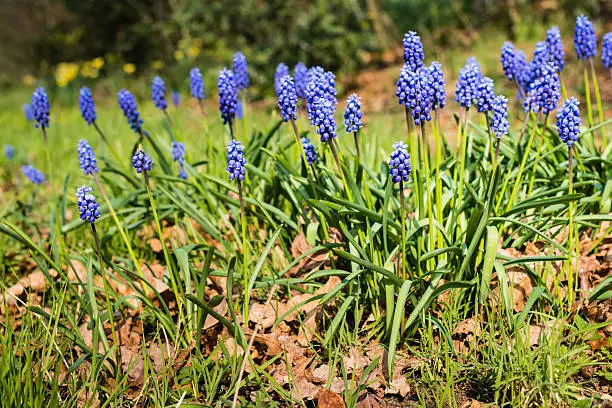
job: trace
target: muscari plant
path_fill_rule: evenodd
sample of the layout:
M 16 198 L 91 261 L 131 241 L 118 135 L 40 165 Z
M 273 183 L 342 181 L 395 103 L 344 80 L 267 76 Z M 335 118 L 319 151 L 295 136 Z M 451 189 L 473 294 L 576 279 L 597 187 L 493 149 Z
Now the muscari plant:
M 602 38 L 602 50 L 601 54 L 602 62 L 605 68 L 610 72 L 610 76 L 612 77 L 612 32 L 607 32 L 609 33 L 604 34 Z
M 174 106 L 176 107 L 180 106 L 180 99 L 181 99 L 179 91 L 172 91 L 171 98 L 171 100 Z
M 590 87 L 590 80 L 592 80 L 595 94 L 600 124 L 604 122 L 604 113 L 594 63 L 594 59 L 597 55 L 597 36 L 592 22 L 584 15 L 579 15 L 576 20 L 574 35 L 574 46 L 578 59 L 582 60 L 583 64 L 585 93 L 588 122 L 590 127 L 594 126 L 593 115 L 593 109 L 591 104 Z M 602 145 L 604 151 L 608 143 L 605 133 L 604 127 L 601 127 Z M 591 78 L 589 81 L 589 67 L 591 74 Z
M 234 73 L 230 69 L 225 68 L 219 72 L 217 86 L 219 98 L 219 109 L 224 126 L 227 124 L 229 129 L 231 138 L 235 139 L 233 123 L 235 118 L 238 101 L 238 94 L 236 86 Z
M 162 78 L 158 76 L 155 76 L 152 82 L 151 93 L 152 91 L 152 100 L 156 108 L 162 110 L 169 124 L 172 126 L 172 121 L 167 111 L 168 105 L 166 98 L 166 87 L 164 82 Z
M 278 94 L 280 90 L 281 85 L 281 81 L 284 76 L 290 75 L 289 67 L 285 64 L 286 63 L 280 62 L 276 68 L 274 78 L 274 86 L 275 94 L 279 95 Z
M 361 163 L 361 155 L 359 146 L 358 133 L 363 126 L 362 119 L 363 116 L 361 108 L 361 100 L 357 94 L 352 94 L 347 98 L 346 109 L 344 114 L 346 133 L 353 133 L 357 156 L 359 163 Z
M 14 147 L 11 145 L 5 145 L 4 148 L 4 154 L 6 159 L 11 160 L 14 158 Z
M 308 69 L 304 63 L 298 62 L 294 68 L 294 80 L 296 89 L 296 93 L 299 100 L 306 101 L 306 94 L 308 82 Z
M 32 113 L 35 123 L 35 127 L 41 129 L 45 143 L 47 145 L 47 135 L 46 130 L 49 126 L 50 106 L 48 97 L 46 92 L 43 87 L 38 87 L 32 95 L 31 105 Z
M 185 152 L 185 147 L 184 143 L 180 142 L 172 142 L 172 160 L 178 162 L 179 166 L 179 177 L 183 179 L 187 179 L 188 175 L 184 168 Z
M 20 167 L 24 176 L 31 182 L 36 185 L 44 184 L 46 181 L 44 174 L 38 169 L 31 165 L 24 165 Z
M 246 95 L 249 85 L 248 64 L 246 58 L 242 52 L 239 51 L 234 54 L 232 69 L 234 73 L 236 87 L 238 92 L 243 97 L 238 101 L 237 108 L 236 117 L 242 120 L 243 136 L 245 140 L 247 136 L 247 117 L 245 113 L 247 106 Z
M 25 118 L 28 122 L 32 122 L 34 119 L 34 117 L 31 103 L 25 103 L 23 106 L 23 113 Z
M 435 297 L 450 287 L 467 288 L 466 292 L 473 291 L 475 276 L 487 268 L 481 259 L 482 245 L 497 249 L 498 241 L 494 225 L 498 223 L 520 220 L 510 212 L 524 208 L 511 197 L 509 201 L 504 192 L 497 194 L 494 188 L 485 189 L 484 199 L 479 187 L 495 184 L 497 168 L 518 191 L 523 187 L 522 172 L 530 171 L 537 188 L 544 185 L 539 178 L 534 178 L 539 163 L 527 166 L 523 162 L 518 172 L 505 159 L 519 151 L 517 141 L 515 150 L 511 138 L 505 138 L 501 152 L 502 137 L 509 133 L 508 100 L 500 95 L 494 96 L 492 88 L 474 60 L 469 60 L 462 73 L 457 88 L 457 98 L 462 110 L 458 133 L 467 138 L 469 109 L 473 106 L 488 114 L 486 123 L 491 133 L 498 138 L 492 174 L 485 171 L 477 160 L 466 161 L 466 151 L 460 147 L 457 159 L 442 160 L 439 125 L 439 110 L 445 106 L 444 77 L 440 64 L 433 63 L 427 69 L 424 64 L 415 68 L 407 64 L 397 85 L 406 110 L 408 126 L 421 125 L 423 138 L 412 143 L 418 155 L 411 157 L 408 146 L 401 142 L 393 146 L 387 179 L 374 171 L 366 172 L 366 183 L 373 187 L 375 203 L 366 209 L 360 206 L 359 196 L 345 200 L 337 194 L 336 186 L 321 178 L 317 188 L 322 198 L 310 201 L 324 210 L 320 214 L 342 229 L 345 239 L 334 253 L 351 262 L 351 270 L 341 270 L 344 279 L 334 296 L 341 292 L 347 281 L 358 283 L 346 296 L 357 302 L 368 296 L 378 300 L 377 285 L 386 287 L 392 282 L 391 294 L 387 299 L 387 315 L 394 319 L 393 324 L 384 324 L 384 337 L 390 344 L 389 361 L 393 360 L 393 345 L 402 334 L 409 335 Z M 533 72 L 522 65 L 518 50 L 511 59 L 507 46 L 504 71 L 520 90 L 528 90 L 528 113 L 533 113 L 532 133 L 521 153 L 524 161 L 533 162 L 534 155 L 530 148 L 540 113 L 547 115 L 555 108 L 560 93 L 558 64 L 539 66 Z M 309 116 L 323 142 L 334 151 L 332 141 L 336 139 L 335 108 L 335 77 L 320 67 L 308 71 L 305 97 L 311 110 Z M 243 237 L 244 275 L 244 322 L 248 322 L 249 280 L 247 265 L 246 220 L 243 195 L 246 160 L 242 145 L 233 139 L 228 146 L 227 153 L 229 179 L 237 182 L 239 195 Z M 431 117 L 436 143 L 436 216 L 432 221 L 432 211 L 419 204 L 414 205 L 404 197 L 404 191 L 431 191 L 431 182 L 417 182 L 417 176 L 429 178 L 432 171 L 428 163 L 429 149 L 425 129 Z M 149 199 L 177 300 L 179 276 L 161 236 L 161 226 L 147 174 L 152 170 L 152 160 L 140 149 L 131 160 L 136 171 L 144 176 Z M 557 114 L 558 134 L 564 142 L 575 141 L 579 133 L 579 114 L 571 99 Z M 294 102 L 299 97 L 296 83 L 290 86 L 291 77 L 285 77 L 285 91 L 277 92 L 281 114 L 291 120 L 296 116 Z M 255 199 L 268 200 L 278 208 L 294 205 L 293 197 L 303 197 L 301 191 L 285 193 L 273 198 L 254 188 L 248 194 Z M 221 115 L 225 124 L 232 120 L 233 92 L 225 86 L 232 83 L 226 77 L 224 84 L 219 89 Z M 452 199 L 464 202 L 462 209 L 470 225 L 455 225 L 450 217 L 442 229 L 438 227 L 457 205 Z M 316 149 L 306 137 L 297 140 L 306 162 L 313 169 L 317 159 Z M 393 201 L 392 188 L 399 183 L 401 227 L 397 226 L 396 218 L 386 212 L 386 206 Z M 435 224 L 441 240 L 424 248 L 420 234 L 428 224 L 431 237 Z M 386 265 L 401 250 L 401 281 L 391 274 Z M 430 276 L 428 280 L 404 270 L 424 264 L 436 259 L 435 268 L 423 268 L 422 276 Z M 485 144 L 475 135 L 474 150 L 467 156 L 484 158 Z M 284 175 L 275 174 L 260 182 L 267 187 L 292 175 L 288 172 Z M 466 172 L 464 189 L 447 176 L 461 168 L 461 179 Z M 490 205 L 491 199 L 497 197 L 509 206 L 500 213 Z M 142 126 L 137 109 L 135 114 L 125 112 L 129 122 Z M 430 194 L 409 195 L 415 203 L 427 196 L 427 205 L 434 201 Z M 545 152 L 557 166 L 562 159 L 556 150 Z M 291 223 L 291 219 L 272 212 L 267 219 Z M 92 153 L 85 153 L 84 168 L 98 167 L 91 159 Z M 413 221 L 406 229 L 408 208 L 415 210 Z M 503 271 L 503 267 L 494 251 L 495 270 Z M 381 233 L 370 234 L 370 222 L 374 223 Z M 443 271 L 449 283 L 438 286 Z M 343 308 L 333 319 L 342 318 L 348 308 Z M 568 167 L 572 167 L 571 146 L 568 151 Z M 485 176 L 484 181 L 472 175 L 480 171 Z M 345 175 L 336 154 L 334 154 L 340 173 Z M 367 277 L 363 280 L 366 291 L 359 285 L 362 274 Z M 533 229 L 537 231 L 549 224 L 544 222 Z M 538 194 L 549 194 L 545 189 L 533 191 Z M 401 249 L 388 251 L 387 244 Z M 547 131 L 546 120 L 541 129 L 542 134 Z M 257 170 L 272 169 L 258 164 Z M 410 311 L 408 318 L 403 318 L 404 311 Z M 570 197 L 574 185 L 570 179 Z M 442 200 L 443 185 L 447 191 Z M 540 77 L 530 78 L 535 71 Z M 415 299 L 410 303 L 405 302 L 409 297 Z M 322 271 L 333 275 L 334 270 Z M 500 272 L 500 286 L 504 282 Z M 379 313 L 376 305 L 372 313 Z M 262 279 L 262 285 L 271 283 Z M 283 201 L 291 194 L 292 199 Z M 343 250 L 350 247 L 351 253 Z
M 202 74 L 199 68 L 193 68 L 190 72 L 190 91 L 193 98 L 197 101 L 203 116 L 205 113 L 203 100 L 205 99 L 203 79 Z

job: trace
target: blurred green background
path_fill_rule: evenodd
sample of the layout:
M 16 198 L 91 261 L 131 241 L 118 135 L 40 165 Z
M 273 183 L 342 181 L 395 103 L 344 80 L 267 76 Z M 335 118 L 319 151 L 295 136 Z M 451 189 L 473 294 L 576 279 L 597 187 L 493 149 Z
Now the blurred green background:
M 109 95 L 114 95 L 119 75 L 122 83 L 144 93 L 148 82 L 153 75 L 162 74 L 169 88 L 188 91 L 188 70 L 195 65 L 203 70 L 209 94 L 214 89 L 218 68 L 231 64 L 234 51 L 242 50 L 248 59 L 252 86 L 249 97 L 256 99 L 270 96 L 274 69 L 281 60 L 291 67 L 299 60 L 309 65 L 321 65 L 338 73 L 340 87 L 351 87 L 359 71 L 380 69 L 397 63 L 401 56 L 401 41 L 404 31 L 415 30 L 421 34 L 428 58 L 440 58 L 452 71 L 463 62 L 463 55 L 476 48 L 487 53 L 493 63 L 498 59 L 499 47 L 504 39 L 525 43 L 543 39 L 545 31 L 551 24 L 560 25 L 566 41 L 570 41 L 576 14 L 585 13 L 591 17 L 601 33 L 612 14 L 611 0 L 312 0 L 230 0 L 24 0 L 0 2 L 0 86 L 7 88 L 25 84 L 28 88 L 44 83 L 55 97 L 65 87 L 72 96 L 76 86 L 96 84 L 98 95 L 111 80 L 114 86 L 107 86 Z M 566 46 L 567 54 L 573 54 L 569 42 Z

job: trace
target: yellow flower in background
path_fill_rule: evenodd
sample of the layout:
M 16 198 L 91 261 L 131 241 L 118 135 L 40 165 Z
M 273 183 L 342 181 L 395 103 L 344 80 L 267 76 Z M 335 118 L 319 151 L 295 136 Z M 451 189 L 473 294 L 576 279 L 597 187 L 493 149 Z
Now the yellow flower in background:
M 182 60 L 184 57 L 184 53 L 180 50 L 176 50 L 174 53 L 174 58 L 178 61 Z
M 188 53 L 189 57 L 196 57 L 199 55 L 200 51 L 199 47 L 193 46 L 188 49 Z
M 134 64 L 130 63 L 127 63 L 123 65 L 123 70 L 126 74 L 130 75 L 134 73 L 136 71 L 136 67 Z
M 197 39 L 193 39 L 193 45 L 196 47 L 201 48 L 202 44 L 203 44 L 203 40 L 199 38 L 195 38 Z
M 59 63 L 56 68 L 55 72 L 55 76 L 56 84 L 60 87 L 64 87 L 77 77 L 79 70 L 79 65 L 76 63 Z
M 160 69 L 164 68 L 165 65 L 163 61 L 159 60 L 154 60 L 151 65 L 152 69 L 156 70 L 160 70 Z
M 105 62 L 103 58 L 101 57 L 97 57 L 91 61 L 91 65 L 94 69 L 99 70 L 103 68 Z
M 93 61 L 91 62 L 85 62 L 81 67 L 81 75 L 86 78 L 97 78 L 99 75 L 99 71 L 94 65 Z
M 35 81 L 36 81 L 35 77 L 30 74 L 27 74 L 23 76 L 23 84 L 29 86 L 34 85 Z

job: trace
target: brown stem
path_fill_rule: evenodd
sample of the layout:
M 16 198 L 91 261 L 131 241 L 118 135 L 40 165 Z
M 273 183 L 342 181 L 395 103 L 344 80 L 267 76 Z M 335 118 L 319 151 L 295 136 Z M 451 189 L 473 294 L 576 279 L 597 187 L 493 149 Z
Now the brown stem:
M 173 123 L 170 116 L 169 115 L 167 111 L 167 109 L 163 109 L 164 115 L 165 113 L 166 118 L 169 123 L 171 127 L 173 127 Z
M 342 173 L 343 175 L 342 170 L 340 163 L 340 162 L 335 146 L 333 142 L 333 138 L 328 140 L 330 148 L 334 157 L 334 159 L 338 168 L 338 172 L 339 171 L 341 175 Z
M 41 129 L 42 131 L 45 144 L 46 146 L 47 144 L 47 138 L 46 129 L 44 125 L 41 125 Z

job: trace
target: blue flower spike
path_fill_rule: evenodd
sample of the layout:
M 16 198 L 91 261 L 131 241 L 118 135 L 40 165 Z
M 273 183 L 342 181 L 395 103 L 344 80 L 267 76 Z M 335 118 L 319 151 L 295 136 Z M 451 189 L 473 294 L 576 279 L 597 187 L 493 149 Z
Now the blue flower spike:
M 99 205 L 96 200 L 95 196 L 91 194 L 92 188 L 84 185 L 77 189 L 76 198 L 77 196 L 77 204 L 81 219 L 92 224 L 100 217 Z
M 85 176 L 90 175 L 95 175 L 99 170 L 97 163 L 95 154 L 92 147 L 90 145 L 87 140 L 79 140 L 77 148 L 78 154 L 79 165 Z
M 86 87 L 82 87 L 79 92 L 79 106 L 81 114 L 86 123 L 90 125 L 96 121 L 97 119 L 96 109 L 91 90 Z

